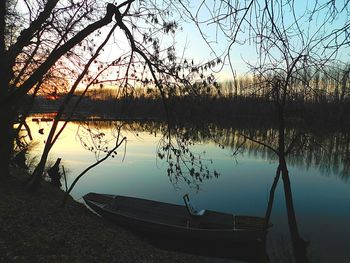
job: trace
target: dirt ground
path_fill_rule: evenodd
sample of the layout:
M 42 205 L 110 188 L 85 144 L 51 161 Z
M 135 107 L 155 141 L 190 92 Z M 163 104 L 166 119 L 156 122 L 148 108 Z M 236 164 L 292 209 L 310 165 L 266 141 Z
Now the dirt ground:
M 24 171 L 14 168 L 12 178 L 0 184 L 0 262 L 205 262 L 209 261 L 200 257 L 164 250 L 157 248 L 142 238 L 118 226 L 105 221 L 92 213 L 82 204 L 69 199 L 65 208 L 60 208 L 59 204 L 63 197 L 64 192 L 44 182 L 40 190 L 36 194 L 23 192 L 23 183 L 27 177 Z

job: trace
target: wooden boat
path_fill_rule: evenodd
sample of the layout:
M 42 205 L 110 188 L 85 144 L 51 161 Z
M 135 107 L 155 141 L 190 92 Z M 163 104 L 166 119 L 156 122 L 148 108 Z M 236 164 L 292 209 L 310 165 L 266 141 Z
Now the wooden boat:
M 266 232 L 266 226 L 264 218 L 248 216 L 241 216 L 207 210 L 201 217 L 194 217 L 189 214 L 185 206 L 178 205 L 143 199 L 123 196 L 93 193 L 89 193 L 82 197 L 89 207 L 101 216 L 131 229 L 154 235 L 170 238 L 177 238 L 189 240 L 201 240 L 227 242 L 243 242 L 260 241 L 264 236 Z

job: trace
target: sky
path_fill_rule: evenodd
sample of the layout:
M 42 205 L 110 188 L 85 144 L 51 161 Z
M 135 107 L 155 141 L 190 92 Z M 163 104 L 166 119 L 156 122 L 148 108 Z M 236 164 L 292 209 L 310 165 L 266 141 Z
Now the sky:
M 217 28 L 217 23 L 202 22 L 200 28 L 210 43 L 210 48 L 204 39 L 195 23 L 185 16 L 186 12 L 184 9 L 181 14 L 185 20 L 180 22 L 180 26 L 175 35 L 170 34 L 166 36 L 162 36 L 160 40 L 163 47 L 167 47 L 175 42 L 177 58 L 185 57 L 190 61 L 193 59 L 195 63 L 204 63 L 214 59 L 225 53 L 229 44 L 230 43 L 221 30 Z M 282 12 L 283 16 L 284 22 L 288 27 L 296 18 L 304 39 L 311 38 L 316 31 L 321 30 L 321 36 L 334 30 L 349 22 L 348 10 L 344 10 L 332 23 L 327 23 L 323 24 L 326 16 L 333 15 L 327 12 L 329 9 L 322 10 L 316 15 L 311 16 L 309 11 L 320 7 L 328 1 L 313 1 L 295 0 L 290 2 L 294 6 L 285 6 Z M 256 46 L 249 40 L 249 32 L 247 24 L 243 23 L 241 28 L 245 31 L 238 34 L 237 42 L 232 45 L 230 56 L 233 68 L 237 75 L 242 75 L 249 74 L 249 69 L 247 63 L 256 64 L 258 60 L 258 56 Z M 106 61 L 115 59 L 129 49 L 129 44 L 123 32 L 118 28 L 112 39 L 105 49 L 105 53 L 101 55 L 101 59 Z M 199 21 L 205 21 L 210 18 L 212 13 L 218 10 L 218 4 L 224 1 L 205 0 L 207 7 L 202 7 L 198 15 Z M 217 66 L 214 71 L 215 75 L 219 81 L 224 81 L 228 79 L 232 79 L 232 72 L 226 59 L 222 68 Z M 289 29 L 289 36 L 295 34 L 295 36 L 288 39 L 297 49 L 300 48 L 300 41 L 295 26 Z M 203 1 L 188 1 L 187 9 L 195 14 L 198 9 L 198 4 Z M 350 55 L 349 47 L 348 46 L 340 52 L 340 57 L 344 62 L 348 62 Z M 275 5 L 274 10 L 277 21 L 281 21 L 281 13 Z M 344 2 L 338 1 L 336 7 L 339 12 Z M 265 2 L 261 0 L 256 0 L 257 5 L 253 7 L 255 8 Z M 224 25 L 227 29 L 232 23 L 224 20 Z M 250 3 L 250 0 L 236 2 L 241 4 Z M 222 15 L 227 10 L 221 9 Z M 275 49 L 271 48 L 270 52 L 276 52 Z M 274 56 L 279 57 L 278 51 Z M 144 26 L 145 24 L 138 24 L 138 26 Z M 279 1 L 273 1 L 274 5 Z M 174 18 L 178 18 L 178 13 Z M 243 13 L 238 16 L 241 18 Z M 254 19 L 250 20 L 254 23 Z
M 226 50 L 229 43 L 222 31 L 217 29 L 217 23 L 205 22 L 201 23 L 201 29 L 211 44 L 208 46 L 196 25 L 186 16 L 187 12 L 183 9 L 179 13 L 188 21 L 183 21 L 179 24 L 181 29 L 176 32 L 175 36 L 170 35 L 161 39 L 162 43 L 166 45 L 175 41 L 178 58 L 183 56 L 198 63 L 204 63 L 216 58 L 216 55 L 222 55 Z M 328 9 L 323 10 L 312 16 L 305 10 L 311 10 L 319 7 L 330 1 L 326 0 L 315 1 L 317 0 L 290 0 L 294 7 L 285 6 L 282 12 L 284 21 L 287 25 L 294 21 L 293 10 L 302 31 L 305 37 L 311 36 L 322 24 L 326 16 L 332 15 L 332 13 L 327 13 Z M 246 24 L 242 23 L 242 27 L 245 31 L 238 34 L 238 39 L 241 43 L 235 43 L 232 47 L 230 57 L 234 71 L 239 75 L 245 75 L 248 71 L 247 62 L 253 64 L 257 62 L 258 58 L 255 45 L 247 40 L 249 36 Z M 112 39 L 105 49 L 105 53 L 101 55 L 101 59 L 106 61 L 115 59 L 128 49 L 129 43 L 122 31 L 117 30 Z M 335 20 L 330 23 L 325 23 L 322 28 L 325 34 L 349 22 L 350 3 Z M 219 10 L 219 5 L 225 2 L 217 0 L 205 0 L 206 6 L 202 6 L 198 15 L 199 21 L 205 21 L 210 18 L 212 13 Z M 227 60 L 224 66 L 220 72 L 218 67 L 214 68 L 219 72 L 214 73 L 220 82 L 220 80 L 232 79 L 232 73 Z M 194 14 L 202 1 L 196 1 L 188 0 L 186 8 Z M 339 58 L 345 62 L 348 62 L 350 56 L 349 45 L 340 52 Z M 336 4 L 335 9 L 340 12 L 347 0 L 335 1 Z M 243 0 L 241 1 L 225 1 L 233 4 L 238 3 L 242 5 L 248 3 L 252 0 Z M 264 4 L 264 0 L 255 0 L 256 6 Z M 288 39 L 297 45 L 298 38 Z M 279 12 L 275 5 L 275 16 L 279 17 Z M 229 27 L 232 23 L 225 21 L 224 27 Z M 225 8 L 220 10 L 225 13 Z M 178 18 L 179 14 L 177 14 L 174 19 Z M 158 2 L 165 3 L 165 0 Z M 276 4 L 279 1 L 272 1 Z M 103 31 L 107 32 L 108 28 Z
M 331 22 L 325 23 L 325 18 L 332 15 L 328 8 L 320 11 L 312 16 L 309 10 L 322 7 L 327 1 L 314 1 L 296 0 L 291 2 L 293 6 L 285 6 L 282 12 L 284 21 L 288 28 L 294 21 L 295 17 L 305 39 L 315 37 L 313 34 L 318 31 L 320 32 L 319 37 L 322 37 L 336 29 L 342 27 L 345 23 L 349 23 L 349 18 L 350 6 L 343 10 L 337 18 Z M 185 54 L 193 57 L 198 61 L 202 61 L 209 60 L 215 57 L 199 32 L 198 28 L 192 23 L 182 23 L 183 29 L 177 36 L 176 39 L 180 47 L 183 47 L 185 42 L 187 47 Z M 246 40 L 244 44 L 237 43 L 233 45 L 231 55 L 232 64 L 237 74 L 244 75 L 248 70 L 246 62 L 253 63 L 257 62 L 257 52 L 255 47 L 252 42 L 247 41 L 249 37 L 247 27 L 243 24 L 245 31 L 238 34 L 238 41 Z M 221 32 L 217 30 L 217 24 L 203 23 L 201 28 L 208 38 L 212 43 L 211 47 L 220 55 L 224 52 L 228 44 L 227 39 Z M 202 8 L 198 16 L 200 20 L 205 21 L 210 15 L 208 10 L 217 10 L 219 1 L 207 0 L 208 9 Z M 345 62 L 349 62 L 350 54 L 349 44 L 348 46 L 340 51 L 338 58 Z M 224 79 L 232 77 L 230 68 L 226 65 L 221 72 L 217 74 L 218 78 Z M 298 42 L 302 39 L 296 35 L 296 36 L 288 40 L 298 48 L 302 44 Z M 336 1 L 336 9 L 339 13 L 344 5 L 345 1 Z M 194 11 L 198 9 L 196 5 L 197 1 L 192 1 L 188 8 Z M 280 13 L 275 5 L 274 10 L 275 16 L 281 18 Z M 288 35 L 295 35 L 295 30 Z M 255 1 L 261 4 L 265 1 Z M 295 25 L 294 27 L 287 30 L 296 29 Z M 345 39 L 342 35 L 339 39 Z

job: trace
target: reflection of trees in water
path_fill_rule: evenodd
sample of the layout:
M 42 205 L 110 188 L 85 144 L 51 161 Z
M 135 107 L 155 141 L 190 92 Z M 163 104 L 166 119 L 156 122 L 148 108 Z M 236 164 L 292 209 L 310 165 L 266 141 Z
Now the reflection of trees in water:
M 331 174 L 339 176 L 343 180 L 348 181 L 350 174 L 350 132 L 333 132 L 331 133 L 319 133 L 315 134 L 309 133 L 306 141 L 304 142 L 305 146 L 301 147 L 290 156 L 289 163 L 293 165 L 303 166 L 307 168 L 313 167 L 317 167 L 323 174 L 327 175 Z
M 328 175 L 332 174 L 338 176 L 343 180 L 347 181 L 350 175 L 350 132 L 320 132 L 314 133 L 310 131 L 299 135 L 295 142 L 295 146 L 287 158 L 290 165 L 305 169 L 316 168 L 323 174 Z M 219 144 L 230 148 L 235 152 L 239 146 L 241 151 L 249 156 L 260 157 L 264 159 L 277 160 L 277 156 L 267 148 L 250 141 L 243 143 L 245 139 L 239 134 L 249 134 L 249 136 L 258 140 L 263 141 L 277 149 L 278 137 L 278 132 L 274 129 L 266 129 L 228 128 L 216 128 L 208 140 L 212 140 Z M 287 146 L 293 138 L 300 132 L 296 129 L 287 129 L 285 133 Z
M 295 143 L 293 150 L 288 157 L 288 162 L 290 165 L 305 169 L 316 168 L 324 175 L 332 175 L 339 176 L 343 181 L 348 181 L 350 176 L 350 132 L 333 132 L 323 131 L 314 132 L 308 131 L 301 134 L 298 129 L 290 128 L 285 131 L 286 141 L 287 146 L 295 136 L 299 134 L 298 138 Z M 236 153 L 243 153 L 252 156 L 270 160 L 277 160 L 276 155 L 267 148 L 246 139 L 241 134 L 247 135 L 260 141 L 263 141 L 277 149 L 278 139 L 278 131 L 273 128 L 226 127 L 222 127 L 212 124 L 201 125 L 197 124 L 188 124 L 174 127 L 172 135 L 181 136 L 194 143 L 214 143 L 223 148 L 229 148 Z M 142 132 L 146 132 L 158 136 L 162 136 L 168 131 L 165 123 L 155 122 L 125 121 L 123 128 L 125 131 L 137 133 Z M 93 123 L 101 128 L 113 128 L 119 122 L 111 121 L 102 121 Z
M 304 169 L 317 168 L 322 174 L 339 176 L 343 180 L 348 181 L 350 174 L 350 132 L 334 132 L 314 133 L 310 131 L 301 133 L 296 129 L 287 129 L 285 133 L 286 145 L 289 145 L 296 136 L 295 146 L 288 156 L 288 164 Z M 245 139 L 241 134 L 245 134 L 259 141 L 262 141 L 276 149 L 278 148 L 278 131 L 272 128 L 268 129 L 260 129 L 238 128 L 232 127 L 224 128 L 212 125 L 204 128 L 206 129 L 197 131 L 197 137 L 193 136 L 194 141 L 203 143 L 214 142 L 220 146 L 232 149 L 233 152 L 237 153 L 237 151 L 252 156 L 270 160 L 278 160 L 278 157 L 266 147 Z
M 350 173 L 350 132 L 330 132 L 320 133 L 306 132 L 299 135 L 295 143 L 295 146 L 288 157 L 288 162 L 290 165 L 308 169 L 314 167 L 320 170 L 323 174 L 327 175 L 331 174 L 339 176 L 344 180 L 348 180 Z M 214 142 L 222 147 L 227 147 L 236 152 L 238 148 L 243 152 L 249 156 L 260 157 L 264 159 L 277 160 L 277 156 L 267 148 L 251 141 L 245 141 L 245 138 L 240 134 L 244 134 L 263 142 L 277 149 L 278 139 L 278 131 L 275 129 L 260 129 L 238 128 L 233 127 L 223 128 L 216 126 L 208 126 L 205 131 L 198 130 L 197 140 L 203 143 Z M 289 145 L 291 141 L 299 132 L 297 129 L 287 129 L 285 133 L 286 137 L 286 144 Z
M 299 135 L 295 142 L 295 146 L 287 158 L 289 165 L 296 166 L 303 169 L 316 168 L 323 174 L 328 175 L 332 174 L 338 176 L 343 180 L 347 181 L 350 175 L 350 132 L 330 132 L 320 133 L 306 132 Z M 278 159 L 274 154 L 266 148 L 251 142 L 246 142 L 241 148 L 249 155 L 259 156 L 265 159 Z M 270 145 L 277 145 L 276 138 L 277 131 L 272 129 L 268 130 L 262 130 L 250 131 L 250 134 L 261 141 L 268 141 Z M 298 132 L 296 129 L 289 129 L 285 131 L 287 145 L 291 142 L 291 138 L 294 138 Z M 238 142 L 232 142 L 230 145 L 234 150 Z M 238 135 L 236 140 L 239 141 L 243 139 Z M 245 129 L 236 133 L 246 133 Z
M 219 177 L 219 173 L 211 167 L 213 163 L 211 159 L 207 159 L 204 152 L 197 152 L 192 149 L 196 142 L 200 141 L 199 134 L 196 128 L 189 128 L 182 126 L 175 126 L 171 127 L 170 137 L 169 130 L 167 125 L 163 123 L 153 122 L 125 121 L 95 121 L 91 122 L 78 122 L 78 130 L 77 135 L 83 147 L 88 150 L 93 152 L 97 158 L 101 151 L 108 152 L 108 145 L 113 140 L 113 136 L 107 136 L 107 130 L 112 131 L 117 127 L 121 128 L 120 132 L 125 135 L 132 134 L 139 136 L 139 133 L 149 133 L 158 139 L 157 158 L 168 163 L 167 174 L 171 183 L 177 188 L 179 182 L 184 182 L 192 188 L 199 190 L 201 183 L 205 180 Z M 95 140 L 92 143 L 91 139 Z

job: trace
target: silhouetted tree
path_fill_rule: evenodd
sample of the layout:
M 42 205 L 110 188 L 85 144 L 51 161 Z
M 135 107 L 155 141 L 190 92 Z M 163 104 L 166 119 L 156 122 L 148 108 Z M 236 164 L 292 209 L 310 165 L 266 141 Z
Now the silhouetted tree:
M 127 95 L 134 92 L 134 87 L 141 86 L 158 89 L 163 99 L 173 95 L 172 88 L 184 90 L 188 92 L 195 91 L 190 84 L 193 76 L 201 71 L 193 62 L 189 64 L 183 57 L 177 57 L 172 41 L 164 44 L 159 40 L 162 36 L 175 34 L 182 11 L 177 2 L 165 1 L 142 1 L 126 0 L 117 5 L 110 3 L 106 4 L 93 0 L 86 0 L 75 3 L 71 1 L 62 3 L 57 0 L 33 1 L 2 1 L 0 7 L 0 33 L 7 36 L 0 41 L 0 54 L 2 58 L 0 65 L 1 82 L 0 89 L 0 135 L 0 163 L 1 177 L 7 177 L 9 173 L 9 164 L 13 149 L 13 124 L 18 118 L 24 97 L 28 94 L 43 94 L 54 99 L 63 90 L 66 94 L 60 105 L 48 136 L 42 156 L 26 188 L 34 189 L 39 185 L 50 150 L 68 122 L 58 129 L 58 124 L 64 114 L 68 120 L 90 87 L 99 84 L 101 88 L 108 82 L 120 87 L 120 93 Z M 113 45 L 113 38 L 116 49 L 111 53 L 113 57 L 104 62 L 99 57 L 108 43 Z M 23 23 L 18 28 L 13 27 L 8 10 L 13 10 L 13 14 L 18 14 Z M 73 101 L 74 94 L 78 86 L 86 87 L 77 101 Z M 124 42 L 125 47 L 117 46 Z M 25 9 L 25 14 L 19 11 Z M 164 103 L 168 115 L 167 105 Z M 11 27 L 16 30 L 7 30 Z
M 197 25 L 201 32 L 203 37 L 214 50 L 216 45 L 211 44 L 214 37 L 206 34 L 206 27 L 211 24 L 217 32 L 214 38 L 220 37 L 227 40 L 227 48 L 222 59 L 230 64 L 233 74 L 234 72 L 234 65 L 231 60 L 231 56 L 234 51 L 234 47 L 239 44 L 253 44 L 256 50 L 257 58 L 256 62 L 247 63 L 254 78 L 254 84 L 249 92 L 250 96 L 267 97 L 275 106 L 275 113 L 278 124 L 278 134 L 275 146 L 243 133 L 242 136 L 269 149 L 278 156 L 279 163 L 274 184 L 276 185 L 280 175 L 282 176 L 291 237 L 296 262 L 307 262 L 307 243 L 300 237 L 294 209 L 286 157 L 294 147 L 297 141 L 303 138 L 303 134 L 297 133 L 289 142 L 285 139 L 286 123 L 291 114 L 286 111 L 286 107 L 289 101 L 295 100 L 301 93 L 304 98 L 308 94 L 317 92 L 310 83 L 315 74 L 326 71 L 329 64 L 337 61 L 349 46 L 348 30 L 350 29 L 350 21 L 344 18 L 348 17 L 350 13 L 347 1 L 340 3 L 332 1 L 303 2 L 304 8 L 300 8 L 295 1 L 274 0 L 259 1 L 253 0 L 230 2 L 232 1 L 208 1 L 204 0 L 193 10 L 186 6 L 187 14 Z M 339 98 L 339 80 L 334 89 Z M 210 15 L 202 18 L 201 14 Z M 304 84 L 296 86 L 296 82 Z M 273 188 L 271 194 L 273 198 Z
M 115 14 L 114 9 L 117 6 L 110 4 L 104 17 L 85 27 L 86 23 L 91 19 L 90 7 L 91 2 L 83 1 L 83 3 L 78 4 L 66 2 L 66 6 L 58 4 L 59 0 L 49 0 L 43 3 L 40 1 L 23 1 L 22 3 L 11 1 L 1 1 L 0 10 L 0 35 L 3 36 L 0 41 L 0 54 L 2 58 L 0 65 L 0 96 L 1 100 L 0 121 L 1 136 L 0 141 L 0 153 L 2 157 L 0 163 L 1 177 L 5 177 L 9 176 L 9 164 L 13 149 L 13 141 L 14 137 L 13 126 L 18 117 L 20 107 L 26 95 L 34 88 L 36 84 L 41 82 L 50 71 L 57 68 L 57 63 L 61 63 L 66 58 L 71 55 L 75 46 L 80 43 L 92 33 L 111 22 L 112 18 Z M 18 14 L 21 19 L 22 23 L 13 30 L 15 21 L 8 18 L 13 14 Z M 21 8 L 27 8 L 27 14 L 20 14 Z

